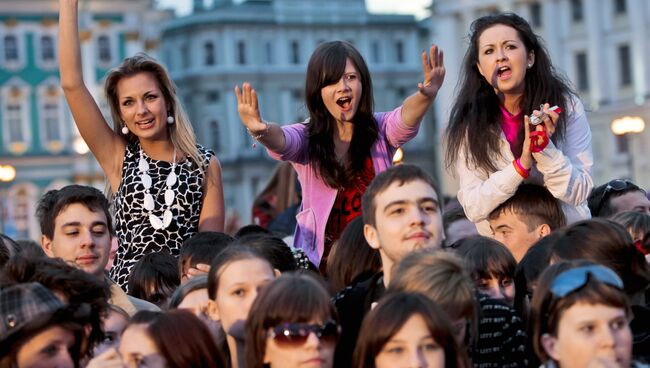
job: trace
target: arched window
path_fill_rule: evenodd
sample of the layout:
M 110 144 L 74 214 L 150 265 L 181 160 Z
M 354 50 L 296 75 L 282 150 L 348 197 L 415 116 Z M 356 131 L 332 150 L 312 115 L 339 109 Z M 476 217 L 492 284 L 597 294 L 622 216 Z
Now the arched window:
M 12 63 L 18 62 L 19 60 L 18 40 L 16 35 L 6 35 L 4 38 L 4 50 L 5 62 Z
M 106 35 L 100 35 L 97 40 L 98 54 L 98 58 L 101 63 L 110 63 L 112 58 L 111 53 L 111 46 L 109 37 Z
M 43 62 L 54 62 L 55 57 L 54 46 L 54 41 L 52 36 L 48 35 L 43 35 L 41 38 L 41 58 Z

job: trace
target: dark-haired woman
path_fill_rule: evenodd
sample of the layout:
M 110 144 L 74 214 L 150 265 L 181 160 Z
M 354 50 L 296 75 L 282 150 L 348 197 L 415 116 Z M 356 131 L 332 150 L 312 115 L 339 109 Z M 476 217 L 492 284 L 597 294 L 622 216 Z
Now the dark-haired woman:
M 339 334 L 336 313 L 324 283 L 307 273 L 301 274 L 288 273 L 281 276 L 262 289 L 252 306 L 246 324 L 246 368 L 294 368 L 303 367 L 332 368 L 333 364 L 334 351 Z
M 464 357 L 460 353 L 452 331 L 452 325 L 444 311 L 436 304 L 421 294 L 398 292 L 387 296 L 365 317 L 355 351 L 354 368 L 406 368 L 411 367 L 434 368 L 452 368 L 465 366 Z
M 375 175 L 391 166 L 394 151 L 417 134 L 421 119 L 432 103 L 443 81 L 445 72 L 442 53 L 434 44 L 428 54 L 422 53 L 424 80 L 418 84 L 418 91 L 407 98 L 401 106 L 391 112 L 373 113 L 372 83 L 366 63 L 355 47 L 346 42 L 335 41 L 321 44 L 313 53 L 308 65 L 305 92 L 309 118 L 305 123 L 282 126 L 265 122 L 260 116 L 256 91 L 247 83 L 235 88 L 241 120 L 251 135 L 266 147 L 273 158 L 291 162 L 296 170 L 302 190 L 303 201 L 301 210 L 298 214 L 294 245 L 304 250 L 312 262 L 324 272 L 329 249 L 348 223 L 361 212 L 361 197 L 367 186 Z
M 452 108 L 446 138 L 446 160 L 448 167 L 455 166 L 460 182 L 458 197 L 468 218 L 475 223 L 481 235 L 490 235 L 489 225 L 485 221 L 490 212 L 514 194 L 518 186 L 524 181 L 544 185 L 562 204 L 568 223 L 590 217 L 586 201 L 593 185 L 591 174 L 592 165 L 591 134 L 583 106 L 566 82 L 555 70 L 541 41 L 523 18 L 511 13 L 484 16 L 474 21 L 471 27 L 470 44 L 465 56 L 459 91 Z M 534 126 L 528 116 L 532 113 L 539 124 Z M 558 106 L 560 110 L 551 111 L 553 105 Z

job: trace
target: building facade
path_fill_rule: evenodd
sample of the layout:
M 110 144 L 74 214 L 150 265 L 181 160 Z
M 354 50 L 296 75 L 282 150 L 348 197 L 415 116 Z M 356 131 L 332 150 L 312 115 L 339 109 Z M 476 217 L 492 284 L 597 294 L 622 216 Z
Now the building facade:
M 444 130 L 452 103 L 463 57 L 468 45 L 468 35 L 471 22 L 482 15 L 503 11 L 512 11 L 527 19 L 537 34 L 543 38 L 555 67 L 566 75 L 578 93 L 588 111 L 588 119 L 591 126 L 594 158 L 593 177 L 595 186 L 616 178 L 631 178 L 645 188 L 650 188 L 650 151 L 645 143 L 650 137 L 648 129 L 640 133 L 617 136 L 612 132 L 611 125 L 614 120 L 627 116 L 637 116 L 650 123 L 650 40 L 646 36 L 650 31 L 650 2 L 638 0 L 436 0 L 432 5 L 432 38 L 444 48 L 447 71 L 445 84 L 436 102 L 438 108 L 436 112 L 439 129 Z M 459 186 L 450 172 L 443 176 L 445 192 L 454 196 Z
M 221 163 L 226 207 L 232 213 L 237 213 L 243 225 L 250 222 L 252 201 L 268 180 L 276 164 L 260 146 L 253 148 L 253 141 L 240 122 L 233 87 L 245 81 L 251 82 L 258 94 L 263 119 L 284 124 L 303 121 L 308 115 L 304 103 L 304 83 L 307 63 L 312 52 L 320 43 L 332 40 L 347 40 L 357 47 L 369 65 L 374 87 L 375 111 L 391 110 L 401 104 L 404 98 L 417 90 L 417 84 L 422 78 L 420 52 L 427 47 L 428 27 L 417 22 L 412 16 L 371 14 L 367 11 L 364 0 L 253 0 L 237 3 L 227 0 L 216 0 L 208 7 L 200 0 L 195 0 L 193 14 L 170 21 L 164 28 L 161 39 L 161 55 L 176 82 L 201 144 L 214 149 Z M 435 130 L 432 114 L 428 114 L 417 138 L 404 147 L 405 161 L 421 164 L 433 173 L 437 170 L 433 153 Z
M 57 55 L 58 15 L 58 0 L 0 0 L 0 164 L 14 167 L 17 175 L 10 182 L 0 182 L 0 231 L 17 239 L 39 239 L 40 229 L 34 215 L 37 201 L 45 191 L 73 183 L 89 184 L 104 189 L 104 177 L 94 159 L 79 136 L 67 106 L 60 86 Z M 102 89 L 105 73 L 127 56 L 144 50 L 156 55 L 158 28 L 147 25 L 156 25 L 170 14 L 153 10 L 154 0 L 92 0 L 80 2 L 80 34 L 85 82 L 103 109 L 107 112 Z

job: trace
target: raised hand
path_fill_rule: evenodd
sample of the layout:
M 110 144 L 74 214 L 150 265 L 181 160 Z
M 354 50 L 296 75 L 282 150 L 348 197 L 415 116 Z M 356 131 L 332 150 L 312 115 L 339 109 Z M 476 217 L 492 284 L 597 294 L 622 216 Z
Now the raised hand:
M 421 93 L 431 99 L 435 98 L 444 80 L 445 75 L 444 58 L 443 51 L 439 49 L 437 45 L 433 44 L 429 50 L 429 56 L 426 52 L 422 52 L 422 66 L 424 79 L 422 83 L 418 83 L 418 88 Z
M 256 92 L 248 82 L 243 82 L 241 90 L 238 85 L 234 87 L 238 105 L 238 111 L 243 124 L 250 132 L 255 133 L 266 130 L 267 126 L 263 121 L 260 114 L 258 106 L 258 100 Z

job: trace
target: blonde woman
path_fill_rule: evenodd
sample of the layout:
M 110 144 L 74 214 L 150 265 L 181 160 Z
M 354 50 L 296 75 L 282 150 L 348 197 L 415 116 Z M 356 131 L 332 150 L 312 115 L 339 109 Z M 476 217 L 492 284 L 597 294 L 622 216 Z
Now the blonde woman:
M 116 228 L 119 244 L 111 277 L 125 289 L 131 268 L 145 254 L 162 251 L 177 255 L 183 241 L 198 231 L 222 231 L 224 226 L 224 209 L 220 167 L 214 153 L 198 145 L 190 123 L 176 95 L 175 87 L 164 67 L 146 55 L 138 55 L 126 59 L 117 67 L 109 72 L 106 78 L 105 91 L 115 129 L 110 129 L 83 80 L 78 29 L 78 0 L 60 0 L 59 35 L 59 57 L 61 84 L 78 130 L 105 173 L 114 201 Z

